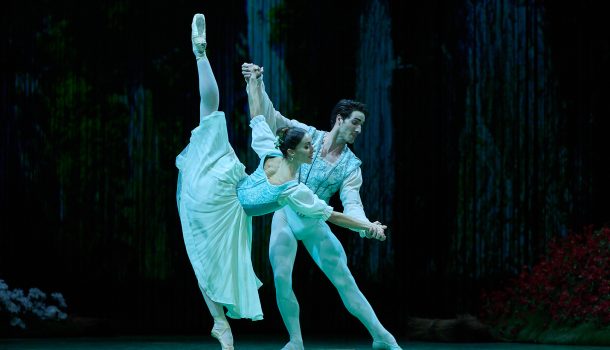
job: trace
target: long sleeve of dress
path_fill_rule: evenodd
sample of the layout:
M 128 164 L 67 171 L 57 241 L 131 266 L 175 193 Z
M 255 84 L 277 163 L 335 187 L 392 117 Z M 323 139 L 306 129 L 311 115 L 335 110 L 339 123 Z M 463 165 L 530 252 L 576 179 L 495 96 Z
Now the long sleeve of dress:
M 369 221 L 365 213 L 359 191 L 363 182 L 362 178 L 361 169 L 358 168 L 348 175 L 343 182 L 340 189 L 340 199 L 343 205 L 344 209 L 343 213 L 358 219 L 366 221 Z M 364 236 L 363 232 L 359 230 L 353 230 L 361 233 L 359 235 Z
M 333 211 L 333 207 L 329 206 L 322 200 L 317 197 L 308 187 L 303 184 L 299 184 L 286 190 L 279 199 L 279 203 L 282 205 L 288 205 L 296 212 L 306 217 L 327 220 L 331 215 Z
M 264 116 L 260 115 L 251 119 L 250 124 L 249 124 L 252 129 L 252 140 L 251 147 L 257 154 L 260 159 L 273 152 L 281 154 L 279 150 L 275 147 L 275 142 L 276 138 L 266 122 Z
M 258 94 L 259 100 L 262 105 L 262 109 L 264 117 L 274 136 L 278 128 L 287 126 L 290 127 L 299 127 L 308 130 L 309 126 L 293 119 L 289 119 L 282 115 L 279 111 L 275 110 L 274 106 L 266 92 L 262 74 L 259 78 L 257 78 L 255 83 L 248 82 L 246 89 L 249 98 L 251 94 Z M 250 84 L 256 84 L 255 86 L 251 86 Z M 252 100 L 250 97 L 250 104 Z

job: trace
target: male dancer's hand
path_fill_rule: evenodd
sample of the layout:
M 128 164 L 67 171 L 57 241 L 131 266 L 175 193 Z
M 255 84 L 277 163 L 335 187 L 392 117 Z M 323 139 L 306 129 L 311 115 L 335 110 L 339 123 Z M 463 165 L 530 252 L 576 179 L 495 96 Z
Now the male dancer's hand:
M 367 238 L 372 238 L 377 239 L 381 241 L 385 241 L 386 237 L 384 232 L 387 227 L 387 226 L 380 223 L 380 222 L 377 221 L 373 223 L 372 224 L 366 232 L 365 234 Z
M 377 237 L 374 237 L 374 230 L 368 229 L 370 230 L 365 230 L 363 231 L 364 235 L 364 237 L 370 239 L 374 238 L 377 239 Z M 382 230 L 382 232 L 385 236 L 384 231 L 387 227 L 386 225 L 382 225 L 379 221 L 375 221 L 374 223 L 373 221 L 373 225 L 377 225 L 381 226 Z
M 252 63 L 243 63 L 241 67 L 242 69 L 242 74 L 245 80 L 248 81 L 253 74 L 256 79 L 257 79 L 263 74 L 264 70 L 264 68 Z

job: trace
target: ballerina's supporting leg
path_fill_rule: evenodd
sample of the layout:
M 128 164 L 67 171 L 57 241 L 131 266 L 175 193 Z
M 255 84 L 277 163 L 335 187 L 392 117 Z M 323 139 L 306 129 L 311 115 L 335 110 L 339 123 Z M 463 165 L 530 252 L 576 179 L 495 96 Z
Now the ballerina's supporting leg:
M 233 350 L 233 338 L 231 330 L 228 322 L 224 313 L 224 308 L 219 304 L 210 299 L 206 292 L 199 286 L 202 293 L 205 301 L 210 313 L 214 320 L 214 325 L 212 330 L 211 335 L 219 341 L 221 345 L 223 350 Z

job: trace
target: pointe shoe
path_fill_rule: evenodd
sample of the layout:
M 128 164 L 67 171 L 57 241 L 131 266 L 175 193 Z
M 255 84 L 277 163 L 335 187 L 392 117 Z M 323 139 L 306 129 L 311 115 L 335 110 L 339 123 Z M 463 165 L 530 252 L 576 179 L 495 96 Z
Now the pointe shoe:
M 372 344 L 372 348 L 374 349 L 393 350 L 402 350 L 402 349 L 396 342 L 390 343 L 384 341 L 378 340 L 374 340 Z
M 206 38 L 205 18 L 203 14 L 195 14 L 193 18 L 192 25 L 192 36 L 191 34 L 192 41 L 193 51 L 197 60 L 202 59 L 206 57 L 206 49 L 207 45 Z
M 211 332 L 212 337 L 216 338 L 220 343 L 222 350 L 234 350 L 233 341 L 233 337 L 229 325 L 223 325 L 215 323 L 213 328 Z

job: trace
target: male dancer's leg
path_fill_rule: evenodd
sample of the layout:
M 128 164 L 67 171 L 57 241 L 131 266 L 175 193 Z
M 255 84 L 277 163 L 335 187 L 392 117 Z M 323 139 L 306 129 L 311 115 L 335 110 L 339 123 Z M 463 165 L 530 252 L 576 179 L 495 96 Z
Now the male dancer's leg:
M 310 255 L 336 288 L 345 306 L 350 313 L 360 320 L 370 333 L 374 340 L 380 340 L 390 344 L 395 342 L 394 337 L 382 326 L 373 309 L 365 297 L 359 289 L 347 265 L 347 260 L 345 252 L 341 244 L 325 222 L 318 225 L 312 225 L 308 234 L 301 237 L 304 244 Z
M 292 288 L 292 273 L 297 250 L 297 241 L 286 219 L 284 210 L 276 211 L 273 217 L 269 247 L 269 256 L 274 276 L 274 281 L 276 293 L 276 301 L 282 318 L 290 336 L 290 341 L 283 349 L 303 349 L 303 343 L 299 319 L 299 305 Z

